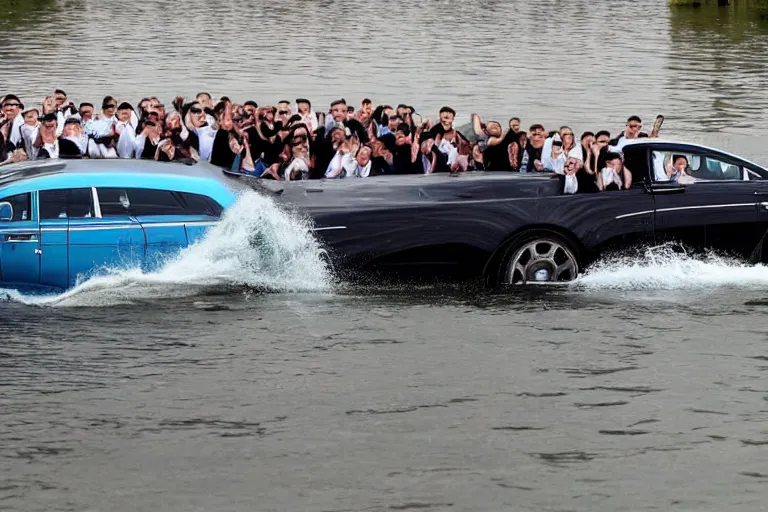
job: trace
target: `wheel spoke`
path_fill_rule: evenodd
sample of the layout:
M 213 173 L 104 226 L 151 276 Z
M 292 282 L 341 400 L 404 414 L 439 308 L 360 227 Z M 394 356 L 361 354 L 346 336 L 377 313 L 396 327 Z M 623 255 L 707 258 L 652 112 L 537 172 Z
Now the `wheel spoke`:
M 567 261 L 557 266 L 556 270 L 553 277 L 555 281 L 559 281 L 561 275 L 570 270 L 571 276 L 569 277 L 574 278 L 575 265 L 573 261 L 569 258 Z
M 549 273 L 549 281 L 554 282 L 569 281 L 575 279 L 578 267 L 575 259 L 569 249 L 555 240 L 545 238 L 532 241 L 521 247 L 512 260 L 508 263 L 506 279 L 509 284 L 527 284 L 529 275 L 534 271 L 545 270 Z

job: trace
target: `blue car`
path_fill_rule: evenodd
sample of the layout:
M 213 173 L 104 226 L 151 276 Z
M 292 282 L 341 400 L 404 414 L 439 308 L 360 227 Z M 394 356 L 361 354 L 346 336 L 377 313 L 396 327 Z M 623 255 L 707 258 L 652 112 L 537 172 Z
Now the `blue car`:
M 220 170 L 207 164 L 187 165 L 135 160 L 50 160 L 0 166 L 0 287 L 66 289 L 104 268 L 135 267 L 151 270 L 202 236 L 207 229 L 219 220 L 224 209 L 233 204 L 242 186 Z

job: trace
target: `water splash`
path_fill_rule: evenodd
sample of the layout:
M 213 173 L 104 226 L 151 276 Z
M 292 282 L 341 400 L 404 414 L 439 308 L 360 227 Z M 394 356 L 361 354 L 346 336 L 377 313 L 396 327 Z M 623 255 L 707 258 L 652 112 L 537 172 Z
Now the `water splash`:
M 311 221 L 283 209 L 270 199 L 253 192 L 246 192 L 225 213 L 221 221 L 209 230 L 205 237 L 181 252 L 155 272 L 145 273 L 140 268 L 108 269 L 63 293 L 54 295 L 32 295 L 13 290 L 0 290 L 0 301 L 11 301 L 31 305 L 88 306 L 102 306 L 168 298 L 175 298 L 242 289 L 252 289 L 280 292 L 327 292 L 332 288 L 333 280 L 324 258 L 320 257 L 320 246 L 311 233 Z
M 605 258 L 592 265 L 584 275 L 572 283 L 572 289 L 653 290 L 698 289 L 720 287 L 763 288 L 768 286 L 768 267 L 761 264 L 753 265 L 738 259 L 710 252 L 702 255 L 691 255 L 675 244 L 666 244 L 645 249 L 641 254 L 630 256 L 614 256 Z

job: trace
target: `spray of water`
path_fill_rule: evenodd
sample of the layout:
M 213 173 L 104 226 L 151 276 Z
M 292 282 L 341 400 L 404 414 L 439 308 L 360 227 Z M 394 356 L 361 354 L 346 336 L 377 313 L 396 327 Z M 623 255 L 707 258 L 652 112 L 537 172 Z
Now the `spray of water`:
M 14 290 L 0 290 L 0 299 L 33 305 L 100 306 L 164 298 L 192 296 L 202 293 L 243 288 L 280 292 L 328 292 L 333 284 L 332 276 L 316 240 L 312 235 L 310 220 L 286 211 L 270 199 L 254 192 L 246 192 L 225 213 L 221 221 L 209 230 L 204 238 L 181 252 L 155 272 L 145 273 L 139 268 L 107 269 L 62 294 L 54 295 L 26 295 Z
M 765 287 L 768 283 L 768 267 L 761 264 L 755 265 L 749 264 L 737 259 L 710 252 L 703 255 L 691 255 L 673 243 L 645 249 L 641 255 L 607 257 L 596 263 L 581 277 L 572 283 L 573 289 L 652 290 L 697 289 L 730 286 L 744 288 Z

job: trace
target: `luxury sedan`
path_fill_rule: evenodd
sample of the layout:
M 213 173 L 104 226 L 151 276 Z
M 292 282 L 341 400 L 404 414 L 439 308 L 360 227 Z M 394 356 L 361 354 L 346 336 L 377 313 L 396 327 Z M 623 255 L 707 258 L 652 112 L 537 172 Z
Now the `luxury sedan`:
M 606 252 L 676 239 L 692 249 L 714 248 L 757 262 L 768 260 L 765 236 L 768 231 L 768 170 L 734 155 L 698 145 L 644 139 L 624 147 L 625 166 L 632 173 L 633 185 L 629 190 L 565 194 L 561 177 L 550 173 L 522 174 L 506 172 L 465 173 L 457 175 L 384 176 L 361 179 L 277 182 L 228 173 L 204 163 L 193 165 L 132 160 L 57 160 L 0 166 L 0 282 L 5 287 L 18 285 L 68 288 L 85 277 L 114 266 L 138 265 L 149 271 L 203 235 L 237 199 L 242 190 L 254 189 L 313 219 L 315 231 L 336 269 L 351 279 L 390 273 L 434 277 L 482 278 L 489 285 L 572 282 L 586 266 Z M 682 155 L 686 180 L 671 181 L 667 171 Z

